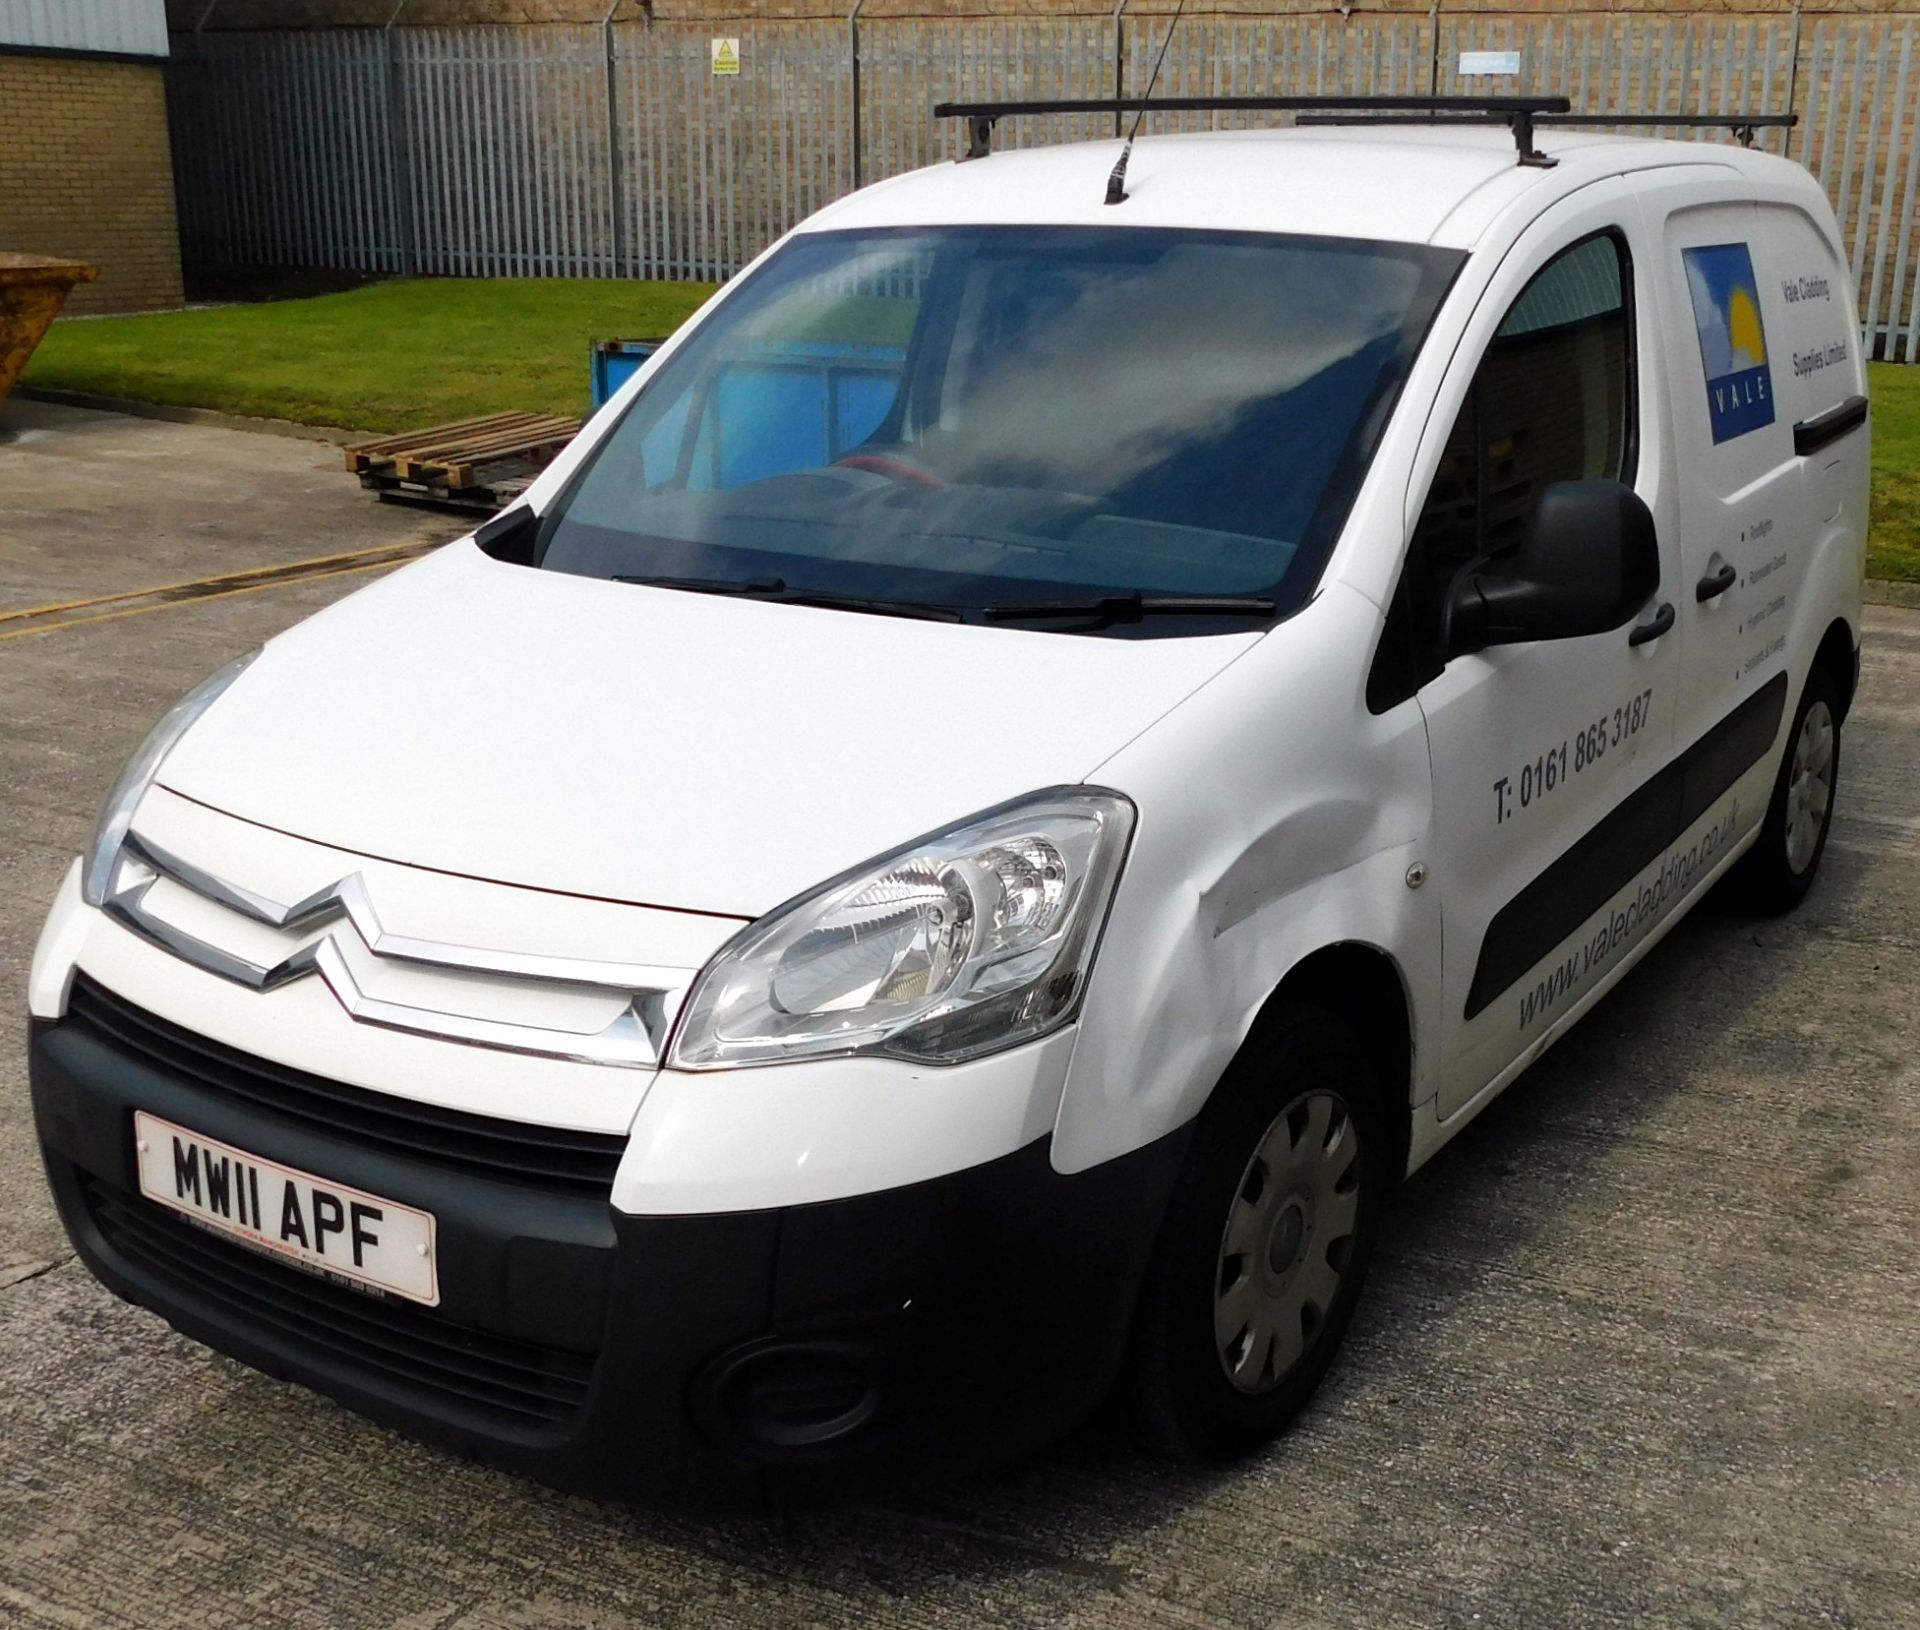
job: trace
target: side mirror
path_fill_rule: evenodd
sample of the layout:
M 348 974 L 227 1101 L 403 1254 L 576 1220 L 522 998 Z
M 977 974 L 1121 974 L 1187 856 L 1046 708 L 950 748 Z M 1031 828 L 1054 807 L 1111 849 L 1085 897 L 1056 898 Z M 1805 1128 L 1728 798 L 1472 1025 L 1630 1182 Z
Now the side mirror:
M 1543 490 L 1516 555 L 1511 561 L 1481 562 L 1464 570 L 1452 585 L 1446 609 L 1446 655 L 1466 654 L 1491 645 L 1577 637 L 1614 630 L 1628 623 L 1653 595 L 1659 584 L 1658 544 L 1653 516 L 1644 501 L 1626 485 L 1612 479 L 1558 482 Z

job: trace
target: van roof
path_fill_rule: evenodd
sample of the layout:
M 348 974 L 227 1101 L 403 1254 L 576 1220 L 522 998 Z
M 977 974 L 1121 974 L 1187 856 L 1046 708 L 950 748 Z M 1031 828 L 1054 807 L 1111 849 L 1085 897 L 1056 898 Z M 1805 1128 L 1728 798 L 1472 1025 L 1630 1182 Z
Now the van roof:
M 1718 168 L 1751 179 L 1806 175 L 1785 159 L 1723 143 L 1663 140 L 1541 127 L 1538 144 L 1559 163 L 1547 168 L 1521 166 L 1505 128 L 1424 126 L 1318 126 L 1141 137 L 1127 171 L 1128 200 L 1117 208 L 1104 205 L 1106 182 L 1122 144 L 1117 139 L 998 151 L 984 159 L 938 164 L 869 186 L 828 207 L 805 224 L 806 231 L 929 225 L 1123 225 L 1300 233 L 1473 248 L 1494 221 L 1524 196 L 1542 210 L 1555 199 L 1609 175 L 1672 165 Z

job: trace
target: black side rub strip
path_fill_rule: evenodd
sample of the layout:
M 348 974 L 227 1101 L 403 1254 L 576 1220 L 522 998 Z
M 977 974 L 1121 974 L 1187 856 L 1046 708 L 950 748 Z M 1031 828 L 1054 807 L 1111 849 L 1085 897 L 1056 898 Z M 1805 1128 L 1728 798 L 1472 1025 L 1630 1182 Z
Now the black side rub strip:
M 1785 673 L 1773 678 L 1587 832 L 1495 915 L 1488 927 L 1466 1002 L 1465 1017 L 1470 1020 L 1506 991 L 1649 866 L 1773 745 L 1784 710 L 1788 685 Z
M 1797 422 L 1793 429 L 1795 454 L 1799 456 L 1810 455 L 1861 426 L 1867 419 L 1869 407 L 1868 397 L 1856 395 L 1811 418 Z

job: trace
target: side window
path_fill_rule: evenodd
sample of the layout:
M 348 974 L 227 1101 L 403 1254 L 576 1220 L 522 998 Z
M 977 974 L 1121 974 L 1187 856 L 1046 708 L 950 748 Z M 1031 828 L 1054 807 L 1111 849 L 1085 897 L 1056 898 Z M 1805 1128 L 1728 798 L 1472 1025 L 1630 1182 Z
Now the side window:
M 1508 311 L 1484 357 L 1449 437 L 1415 530 L 1402 592 L 1418 682 L 1438 673 L 1441 613 L 1451 582 L 1462 566 L 1515 549 L 1543 489 L 1556 482 L 1600 477 L 1631 481 L 1634 455 L 1631 276 L 1624 242 L 1605 232 L 1569 247 L 1538 272 Z

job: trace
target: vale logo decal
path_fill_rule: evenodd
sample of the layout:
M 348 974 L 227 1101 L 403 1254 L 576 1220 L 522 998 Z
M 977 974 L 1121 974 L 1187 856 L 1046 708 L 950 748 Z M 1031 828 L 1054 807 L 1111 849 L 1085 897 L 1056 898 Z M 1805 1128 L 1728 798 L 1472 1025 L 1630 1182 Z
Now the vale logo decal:
M 1768 359 L 1757 286 L 1748 246 L 1744 242 L 1684 249 L 1683 256 L 1702 357 L 1713 438 L 1716 445 L 1774 423 L 1775 416 Z

